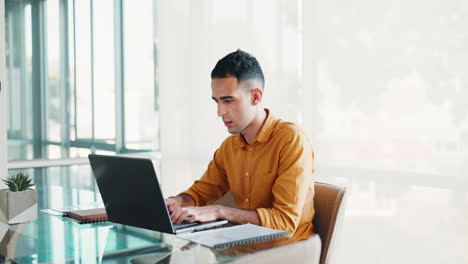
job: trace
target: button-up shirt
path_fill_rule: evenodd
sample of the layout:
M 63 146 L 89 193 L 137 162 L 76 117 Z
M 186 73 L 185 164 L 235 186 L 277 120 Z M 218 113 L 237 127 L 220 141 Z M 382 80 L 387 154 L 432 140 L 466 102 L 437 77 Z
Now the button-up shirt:
M 277 119 L 266 109 L 267 117 L 258 135 L 253 143 L 248 145 L 241 133 L 228 137 L 216 151 L 213 158 L 203 176 L 198 180 L 184 193 L 190 195 L 198 206 L 208 205 L 223 196 L 226 192 L 230 191 L 238 209 L 256 209 L 262 226 L 291 232 L 291 236 L 296 239 L 306 239 L 313 234 L 312 220 L 314 216 L 314 206 L 313 202 L 314 190 L 314 155 L 308 138 L 296 124 Z

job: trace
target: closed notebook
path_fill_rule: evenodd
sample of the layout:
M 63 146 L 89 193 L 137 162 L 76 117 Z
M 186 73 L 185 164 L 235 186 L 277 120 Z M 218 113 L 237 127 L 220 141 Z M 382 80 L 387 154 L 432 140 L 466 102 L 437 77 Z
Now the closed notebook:
M 259 241 L 275 238 L 290 233 L 287 231 L 282 231 L 263 227 L 251 224 L 244 224 L 235 226 L 216 229 L 191 233 L 183 233 L 176 236 L 211 248 L 218 248 L 229 247 L 248 243 L 261 242 Z
M 79 222 L 80 223 L 89 223 L 102 221 L 106 221 L 108 220 L 108 216 L 106 212 L 105 208 L 96 208 L 94 209 L 76 210 L 68 212 L 67 213 L 66 215 L 71 218 Z

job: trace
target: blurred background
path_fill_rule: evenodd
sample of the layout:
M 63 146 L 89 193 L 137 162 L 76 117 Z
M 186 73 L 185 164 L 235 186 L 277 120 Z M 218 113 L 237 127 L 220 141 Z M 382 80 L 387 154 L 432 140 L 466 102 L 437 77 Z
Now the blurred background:
M 48 171 L 33 169 L 55 166 L 76 166 L 69 170 L 55 170 L 62 180 L 72 185 L 78 176 L 96 190 L 86 158 L 89 153 L 145 155 L 154 159 L 166 195 L 172 195 L 184 190 L 203 173 L 215 150 L 229 134 L 216 114 L 216 105 L 211 99 L 210 72 L 220 58 L 239 48 L 256 56 L 265 72 L 265 104 L 275 116 L 298 123 L 310 138 L 316 157 L 316 180 L 346 186 L 349 192 L 346 215 L 337 255 L 337 263 L 468 263 L 468 174 L 468 2 L 461 0 L 357 1 L 315 0 L 200 0 L 194 1 L 146 0 L 106 0 L 92 1 L 54 0 L 4 0 L 5 46 L 5 79 L 2 83 L 6 104 L 0 105 L 4 120 L 0 127 L 7 130 L 7 144 L 0 144 L 6 156 L 0 164 L 11 172 L 29 170 L 37 183 L 46 181 Z

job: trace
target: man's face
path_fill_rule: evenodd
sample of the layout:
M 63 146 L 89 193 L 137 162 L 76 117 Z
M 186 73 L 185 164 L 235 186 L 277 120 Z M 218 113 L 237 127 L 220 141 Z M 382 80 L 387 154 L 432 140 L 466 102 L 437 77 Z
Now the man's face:
M 229 133 L 234 134 L 242 132 L 253 120 L 255 113 L 255 108 L 252 102 L 251 93 L 249 89 L 240 85 L 235 77 L 228 77 L 226 78 L 218 78 L 212 79 L 211 85 L 212 87 L 212 98 L 217 104 L 217 113 L 219 117 L 221 117 L 225 125 L 228 129 Z

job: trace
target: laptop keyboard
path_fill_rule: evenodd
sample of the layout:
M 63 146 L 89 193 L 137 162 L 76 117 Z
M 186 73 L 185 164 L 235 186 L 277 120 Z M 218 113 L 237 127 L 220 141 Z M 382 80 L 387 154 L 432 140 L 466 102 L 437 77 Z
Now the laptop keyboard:
M 184 219 L 181 224 L 173 224 L 174 229 L 186 228 L 189 227 L 194 226 L 200 224 L 200 222 L 187 223 L 187 222 L 190 218 L 188 217 Z M 169 213 L 172 214 L 172 212 Z
M 187 223 L 177 224 L 173 224 L 174 229 L 186 228 L 189 227 L 194 226 L 199 224 L 199 222 L 196 222 L 192 223 Z

